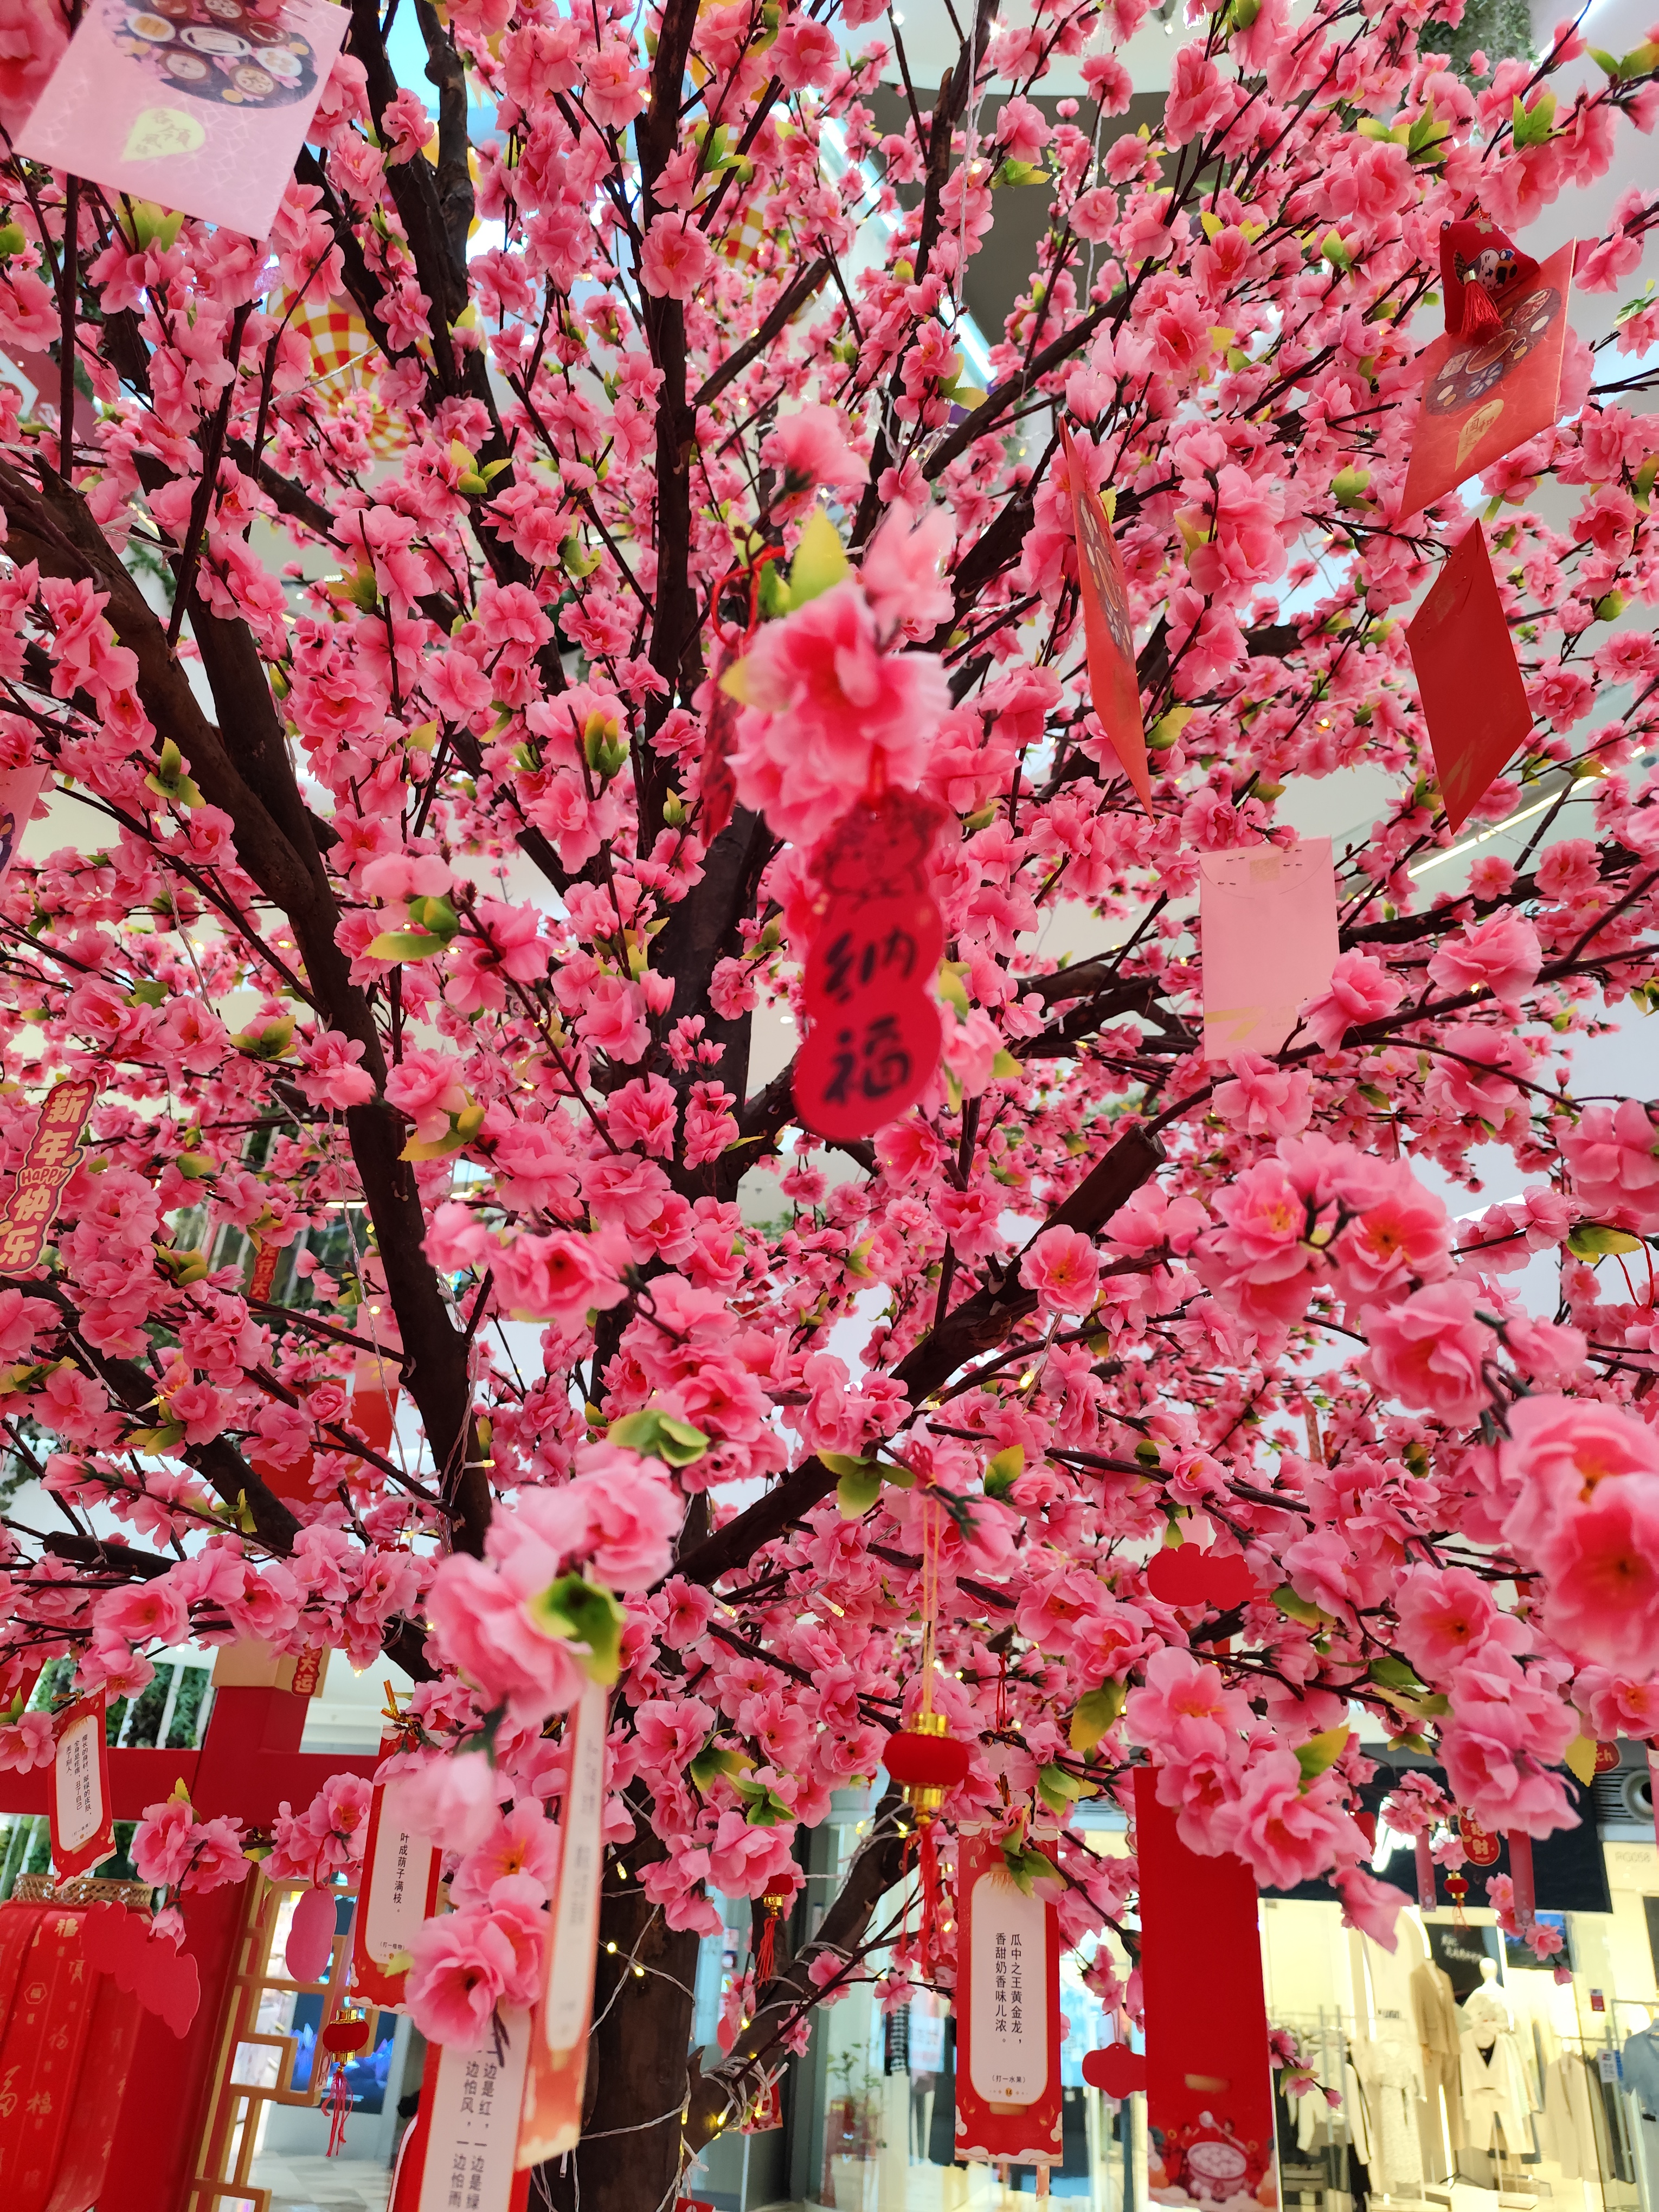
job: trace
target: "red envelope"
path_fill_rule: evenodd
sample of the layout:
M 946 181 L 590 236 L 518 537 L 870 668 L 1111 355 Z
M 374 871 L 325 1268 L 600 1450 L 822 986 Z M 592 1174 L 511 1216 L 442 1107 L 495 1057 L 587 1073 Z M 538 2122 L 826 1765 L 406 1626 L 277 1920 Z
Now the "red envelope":
M 1530 733 L 1532 718 L 1481 524 L 1476 520 L 1454 548 L 1406 632 L 1448 821 L 1454 832 L 1461 829 L 1471 809 Z
M 1085 623 L 1089 682 L 1092 706 L 1134 791 L 1150 815 L 1152 809 L 1132 621 L 1121 558 L 1099 495 L 1087 483 L 1077 464 L 1068 428 L 1061 424 L 1079 558 L 1079 586 Z
M 1545 263 L 1534 281 L 1498 308 L 1499 331 L 1495 338 L 1440 336 L 1422 355 L 1423 394 L 1399 520 L 1401 524 L 1486 469 L 1557 420 L 1574 250 L 1570 243 Z
M 1205 1058 L 1226 1061 L 1243 1052 L 1275 1054 L 1293 1034 L 1299 1006 L 1328 988 L 1338 951 L 1336 898 L 1330 839 L 1310 839 L 1289 848 L 1266 843 L 1199 856 Z

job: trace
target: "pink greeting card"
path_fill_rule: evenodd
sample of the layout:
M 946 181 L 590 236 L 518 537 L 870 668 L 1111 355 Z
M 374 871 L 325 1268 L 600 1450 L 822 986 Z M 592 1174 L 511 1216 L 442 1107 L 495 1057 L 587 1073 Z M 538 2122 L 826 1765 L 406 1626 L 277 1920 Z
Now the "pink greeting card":
M 1200 914 L 1205 1058 L 1224 1061 L 1242 1052 L 1276 1054 L 1295 1029 L 1297 1007 L 1328 988 L 1338 952 L 1336 898 L 1330 839 L 1316 837 L 1287 848 L 1267 843 L 1200 855 Z
M 273 226 L 284 187 L 348 27 L 347 11 L 326 0 L 149 0 L 141 7 L 119 0 L 91 0 L 82 21 L 16 140 L 19 153 L 102 185 L 264 240 Z

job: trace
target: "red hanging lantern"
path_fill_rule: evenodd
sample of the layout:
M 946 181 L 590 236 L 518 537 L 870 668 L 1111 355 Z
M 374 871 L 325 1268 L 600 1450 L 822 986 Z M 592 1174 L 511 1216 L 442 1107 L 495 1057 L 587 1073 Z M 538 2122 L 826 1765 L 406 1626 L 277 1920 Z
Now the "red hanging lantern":
M 343 2013 L 323 2027 L 319 2040 L 331 2062 L 331 2076 L 323 2103 L 331 2118 L 330 2137 L 325 2156 L 332 2158 L 343 2153 L 346 2124 L 354 2100 L 346 2076 L 346 2059 L 366 2048 L 370 2036 L 370 2022 L 368 2017 Z

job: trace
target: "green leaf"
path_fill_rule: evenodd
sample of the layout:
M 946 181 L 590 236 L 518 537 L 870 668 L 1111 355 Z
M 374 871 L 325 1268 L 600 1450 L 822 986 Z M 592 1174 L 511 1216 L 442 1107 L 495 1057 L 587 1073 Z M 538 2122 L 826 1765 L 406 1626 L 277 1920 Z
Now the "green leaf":
M 157 979 L 148 979 L 136 984 L 129 994 L 131 1002 L 157 1007 L 165 1004 L 170 995 L 169 987 Z
M 753 1762 L 735 1747 L 720 1746 L 712 1737 L 702 1750 L 690 1762 L 688 1770 L 691 1779 L 699 1790 L 706 1792 L 720 1777 L 737 1778 L 746 1772 Z
M 410 930 L 395 930 L 379 933 L 367 947 L 367 957 L 385 962 L 398 963 L 428 958 L 441 954 L 447 949 L 449 939 Z
M 1279 1611 L 1287 1617 L 1308 1625 L 1328 1624 L 1330 1617 L 1322 1613 L 1319 1607 L 1299 1595 L 1288 1583 L 1273 1592 L 1273 1601 Z
M 1353 266 L 1352 253 L 1338 231 L 1332 228 L 1320 242 L 1321 256 L 1340 273 L 1349 273 Z
M 987 1464 L 983 1484 L 986 1495 L 998 1499 L 1004 1498 L 1024 1471 L 1025 1458 L 1024 1446 L 1015 1443 L 995 1454 Z
M 815 507 L 802 530 L 789 573 L 789 599 L 792 611 L 797 609 L 848 580 L 853 572 L 838 533 L 822 507 Z
M 1387 1687 L 1414 1692 L 1421 1692 L 1425 1686 L 1411 1666 L 1403 1659 L 1394 1654 L 1384 1654 L 1374 1659 L 1369 1667 L 1371 1679 Z
M 1620 77 L 1626 80 L 1650 74 L 1659 68 L 1659 42 L 1648 40 L 1637 46 L 1622 58 L 1618 66 Z
M 1006 159 L 1000 163 L 990 179 L 991 189 L 995 190 L 1004 186 L 1020 186 L 1043 183 L 1049 180 L 1049 173 L 1035 164 L 1012 159 Z
M 1609 78 L 1617 81 L 1622 73 L 1620 61 L 1607 51 L 1589 46 L 1586 50 L 1591 58 Z
M 1524 107 L 1518 95 L 1512 101 L 1512 134 L 1515 145 L 1520 148 L 1546 143 L 1553 135 L 1557 103 L 1554 94 L 1543 89 L 1536 96 L 1530 108 Z
M 146 1456 L 161 1456 L 175 1451 L 184 1440 L 185 1428 L 182 1423 L 170 1422 L 155 1427 L 136 1430 L 129 1433 L 125 1441 L 127 1447 Z
M 737 1776 L 733 1780 L 733 1788 L 747 1805 L 746 1820 L 750 1825 L 771 1826 L 790 1821 L 795 1817 L 790 1808 L 765 1785 Z
M 656 1408 L 645 1408 L 621 1417 L 607 1427 L 607 1441 L 678 1468 L 690 1465 L 705 1455 L 709 1444 L 706 1436 L 688 1423 Z
M 1115 1680 L 1084 1694 L 1074 1709 L 1070 1723 L 1069 1740 L 1073 1750 L 1083 1755 L 1094 1749 L 1119 1717 L 1126 1702 L 1127 1686 Z
M 1577 1257 L 1589 1261 L 1597 1260 L 1613 1254 L 1638 1251 L 1643 1249 L 1642 1238 L 1604 1224 L 1580 1223 L 1573 1228 L 1567 1241 L 1569 1250 Z
M 525 1610 L 535 1626 L 548 1636 L 586 1646 L 581 1662 L 592 1681 L 605 1686 L 616 1681 L 620 1670 L 619 1652 L 626 1615 L 610 1590 L 587 1582 L 580 1573 L 570 1572 L 559 1578 L 538 1595 L 525 1600 Z
M 1017 1834 L 1003 1841 L 1001 1851 L 1008 1872 L 1024 1895 L 1033 1895 L 1036 1881 L 1057 1878 L 1058 1871 L 1054 1863 L 1042 1851 L 1020 1844 Z
M 398 1155 L 400 1161 L 419 1163 L 447 1157 L 462 1149 L 468 1139 L 458 1130 L 453 1128 L 443 1136 L 432 1139 L 421 1139 L 411 1135 Z
M 1346 1724 L 1341 1724 L 1315 1736 L 1297 1748 L 1296 1753 L 1304 1783 L 1310 1783 L 1328 1769 L 1341 1755 L 1348 1745 L 1352 1731 Z
M 882 1487 L 882 1473 L 878 1467 L 871 1465 L 840 1475 L 836 1486 L 838 1509 L 842 1517 L 849 1519 L 861 1518 L 878 1500 Z

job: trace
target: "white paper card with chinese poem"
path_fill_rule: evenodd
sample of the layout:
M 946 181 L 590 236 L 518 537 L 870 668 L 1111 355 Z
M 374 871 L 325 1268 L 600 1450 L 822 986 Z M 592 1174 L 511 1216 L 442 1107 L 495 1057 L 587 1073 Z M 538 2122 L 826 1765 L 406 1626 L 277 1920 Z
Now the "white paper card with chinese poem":
M 1006 1872 L 995 1869 L 980 1876 L 975 1889 L 969 1965 L 973 2025 L 970 2070 L 973 2088 L 989 2106 L 1030 2106 L 1042 2097 L 1048 2085 L 1048 2045 L 1046 1906 L 1042 1897 L 1025 1894 Z
M 1268 843 L 1200 855 L 1200 934 L 1203 981 L 1204 1054 L 1208 1060 L 1229 1060 L 1240 1053 L 1275 1054 L 1293 1034 L 1299 1006 L 1328 989 L 1338 952 L 1337 909 L 1330 839 L 1314 837 L 1287 848 Z
M 429 2130 L 417 2212 L 450 2212 L 458 2203 L 479 2212 L 507 2212 L 516 2185 L 514 2162 L 530 2035 L 528 2011 L 504 2006 L 498 2015 L 500 2040 L 487 2039 L 482 2051 L 471 2051 L 443 2046 L 437 2052 L 437 2078 L 429 2108 Z
M 296 157 L 349 24 L 347 11 L 326 0 L 152 0 L 140 7 L 124 0 L 93 0 L 17 140 L 16 151 L 105 187 L 233 228 L 258 241 L 269 234 Z

